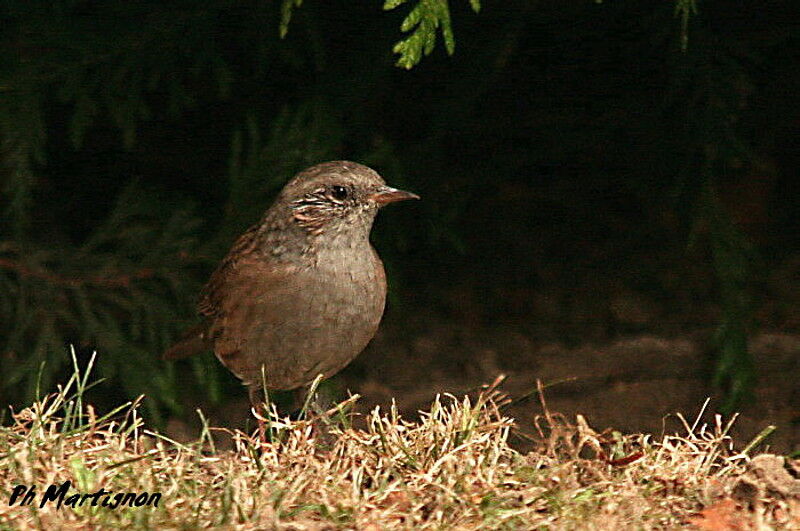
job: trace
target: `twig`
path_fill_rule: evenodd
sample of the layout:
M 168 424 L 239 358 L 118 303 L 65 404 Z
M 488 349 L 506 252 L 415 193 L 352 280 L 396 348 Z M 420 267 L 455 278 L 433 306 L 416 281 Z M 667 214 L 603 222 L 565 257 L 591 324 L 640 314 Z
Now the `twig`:
M 0 258 L 0 267 L 9 270 L 16 272 L 19 276 L 35 278 L 45 280 L 54 284 L 71 287 L 79 287 L 87 285 L 93 285 L 111 288 L 128 288 L 133 281 L 146 279 L 154 277 L 155 271 L 148 267 L 132 273 L 122 273 L 114 277 L 87 277 L 83 278 L 67 277 L 45 270 L 35 270 L 16 260 L 5 258 Z

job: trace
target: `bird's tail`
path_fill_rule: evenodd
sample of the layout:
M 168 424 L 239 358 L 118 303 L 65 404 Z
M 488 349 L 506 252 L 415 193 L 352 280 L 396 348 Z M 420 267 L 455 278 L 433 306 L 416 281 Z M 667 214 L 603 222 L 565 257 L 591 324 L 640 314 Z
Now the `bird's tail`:
M 179 341 L 164 352 L 162 358 L 166 360 L 176 360 L 181 359 L 201 353 L 208 350 L 208 344 L 205 338 L 205 334 L 207 330 L 207 323 L 201 322 L 187 330 Z

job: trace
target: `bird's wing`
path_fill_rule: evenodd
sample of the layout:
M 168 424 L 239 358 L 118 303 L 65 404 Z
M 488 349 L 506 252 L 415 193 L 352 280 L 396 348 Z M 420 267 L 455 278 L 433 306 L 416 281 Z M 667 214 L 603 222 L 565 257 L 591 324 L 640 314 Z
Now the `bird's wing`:
M 234 248 L 210 279 L 203 292 L 198 309 L 209 322 L 206 338 L 212 344 L 215 354 L 226 367 L 245 381 L 253 380 L 256 376 L 253 367 L 259 363 L 253 353 L 253 346 L 247 343 L 252 340 L 253 329 L 273 328 L 278 329 L 285 327 L 286 322 L 295 320 L 301 298 L 297 296 L 302 282 L 298 281 L 299 267 L 286 262 L 270 260 L 261 253 L 248 251 L 247 240 L 241 242 L 244 252 L 240 253 Z M 284 350 L 276 343 L 287 339 L 280 334 L 265 337 L 261 331 L 259 349 L 276 356 Z
M 222 301 L 225 291 L 226 280 L 240 267 L 240 263 L 251 258 L 257 246 L 257 233 L 259 226 L 254 225 L 241 235 L 236 241 L 226 256 L 211 276 L 201 292 L 197 307 L 198 313 L 203 316 L 213 318 L 219 315 L 222 310 Z
M 199 354 L 205 351 L 209 350 L 209 345 L 205 340 L 205 336 L 207 332 L 208 323 L 204 320 L 185 331 L 179 341 L 174 344 L 162 354 L 162 358 L 168 360 L 175 360 L 184 358 Z
M 162 355 L 163 359 L 179 359 L 198 354 L 209 348 L 213 337 L 215 322 L 224 310 L 223 305 L 223 299 L 225 292 L 226 279 L 231 276 L 231 271 L 236 268 L 239 257 L 251 255 L 255 247 L 257 226 L 253 226 L 241 236 L 237 240 L 231 250 L 212 275 L 202 291 L 197 306 L 197 311 L 203 318 L 200 322 L 186 331 L 177 343 L 172 346 Z

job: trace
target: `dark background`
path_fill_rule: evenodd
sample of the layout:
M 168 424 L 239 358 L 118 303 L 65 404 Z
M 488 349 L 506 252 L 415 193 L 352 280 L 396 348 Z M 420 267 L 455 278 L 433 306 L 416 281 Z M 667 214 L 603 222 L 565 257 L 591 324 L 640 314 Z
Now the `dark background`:
M 204 407 L 216 423 L 243 424 L 247 413 L 242 388 L 211 357 L 172 364 L 161 363 L 159 355 L 193 320 L 193 305 L 200 287 L 237 234 L 254 222 L 289 176 L 312 163 L 345 158 L 372 165 L 392 184 L 419 193 L 424 201 L 385 209 L 372 236 L 389 272 L 390 302 L 381 332 L 365 353 L 330 384 L 334 393 L 361 392 L 364 408 L 393 399 L 411 416 L 438 392 L 465 393 L 505 372 L 510 394 L 525 397 L 541 378 L 553 409 L 586 414 L 596 427 L 659 431 L 666 413 L 695 411 L 711 395 L 710 412 L 743 410 L 742 438 L 770 423 L 780 426 L 774 443 L 783 450 L 797 449 L 800 418 L 800 273 L 798 192 L 800 59 L 800 17 L 794 1 L 700 1 L 683 26 L 682 10 L 692 2 L 485 2 L 477 15 L 464 0 L 449 3 L 457 50 L 449 57 L 438 33 L 434 51 L 409 70 L 395 66 L 394 44 L 408 36 L 399 27 L 417 1 L 383 12 L 380 2 L 308 1 L 294 11 L 285 39 L 278 38 L 282 2 L 50 2 L 47 7 L 8 1 L 1 7 L 0 118 L 3 156 L 0 239 L 0 401 L 20 407 L 71 373 L 69 343 L 83 365 L 97 349 L 95 401 L 106 408 L 144 393 L 151 421 L 191 432 L 194 407 Z M 510 408 L 524 432 L 541 408 L 535 396 Z

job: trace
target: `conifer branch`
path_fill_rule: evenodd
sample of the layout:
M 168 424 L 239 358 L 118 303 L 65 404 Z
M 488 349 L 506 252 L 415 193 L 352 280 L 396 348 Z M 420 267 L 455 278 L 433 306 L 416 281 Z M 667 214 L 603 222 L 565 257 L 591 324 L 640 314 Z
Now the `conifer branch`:
M 455 50 L 455 41 L 448 2 L 447 0 L 418 0 L 417 4 L 411 10 L 401 24 L 401 31 L 411 34 L 395 44 L 393 51 L 400 56 L 397 61 L 397 66 L 407 69 L 411 69 L 420 62 L 423 56 L 430 55 L 434 49 L 437 37 L 437 31 L 441 32 L 447 54 L 452 55 Z M 385 0 L 383 10 L 392 10 L 406 3 L 409 0 Z M 477 13 L 481 8 L 479 0 L 470 0 L 470 5 L 473 11 Z

